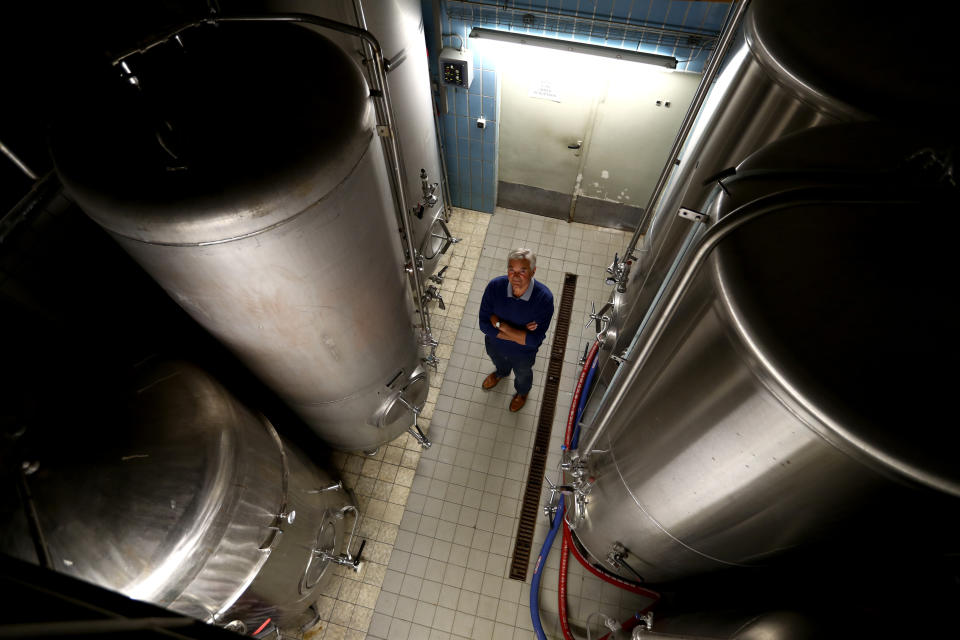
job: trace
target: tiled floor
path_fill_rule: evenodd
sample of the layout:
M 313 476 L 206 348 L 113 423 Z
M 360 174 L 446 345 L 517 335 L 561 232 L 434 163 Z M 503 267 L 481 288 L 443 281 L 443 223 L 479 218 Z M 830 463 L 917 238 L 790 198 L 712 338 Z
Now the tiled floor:
M 361 637 L 389 640 L 456 638 L 534 638 L 528 604 L 533 565 L 548 528 L 545 517 L 539 518 L 527 580 L 523 584 L 507 577 L 549 353 L 543 347 L 535 365 L 534 385 L 525 407 L 515 415 L 506 409 L 513 392 L 511 377 L 486 393 L 479 384 L 491 370 L 476 319 L 483 290 L 490 278 L 505 273 L 507 252 L 518 245 L 533 249 L 538 255 L 536 278 L 548 286 L 559 303 L 564 273 L 577 273 L 578 281 L 547 465 L 551 476 L 559 460 L 559 450 L 578 369 L 577 361 L 594 334 L 587 317 L 592 301 L 599 307 L 608 297 L 604 269 L 629 241 L 628 233 L 547 218 L 498 208 L 494 215 L 456 209 L 451 219 L 451 231 L 464 242 L 453 246 L 440 264 L 450 264 L 442 290 L 447 310 L 431 309 L 440 362 L 423 415 L 433 447 L 422 454 L 413 439 L 405 435 L 370 457 L 344 453 L 336 458 L 346 485 L 353 489 L 364 516 L 360 533 L 367 539 L 365 567 L 357 574 L 341 569 L 319 602 L 323 622 L 306 635 L 312 640 Z M 587 617 L 599 611 L 621 621 L 646 604 L 642 599 L 605 584 L 571 561 L 568 583 L 568 602 L 571 624 L 582 638 Z M 544 628 L 550 638 L 560 638 L 557 616 L 558 536 L 542 578 L 541 606 Z M 596 615 L 592 617 L 594 638 L 603 635 Z M 545 345 L 553 339 L 552 326 Z

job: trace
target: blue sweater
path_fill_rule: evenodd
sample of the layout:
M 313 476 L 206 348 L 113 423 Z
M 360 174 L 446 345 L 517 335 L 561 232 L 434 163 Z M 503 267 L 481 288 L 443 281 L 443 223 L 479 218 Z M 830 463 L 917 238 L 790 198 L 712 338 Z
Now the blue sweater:
M 531 284 L 523 298 L 514 298 L 508 278 L 504 275 L 495 278 L 488 283 L 482 298 L 479 313 L 479 325 L 481 330 L 492 342 L 497 350 L 504 355 L 530 355 L 536 353 L 544 339 L 554 311 L 553 295 L 546 286 L 535 280 L 531 280 Z M 537 322 L 537 330 L 527 333 L 525 346 L 512 341 L 497 338 L 499 331 L 490 321 L 490 315 L 495 315 L 504 323 L 516 328 L 525 329 L 525 325 L 531 322 Z

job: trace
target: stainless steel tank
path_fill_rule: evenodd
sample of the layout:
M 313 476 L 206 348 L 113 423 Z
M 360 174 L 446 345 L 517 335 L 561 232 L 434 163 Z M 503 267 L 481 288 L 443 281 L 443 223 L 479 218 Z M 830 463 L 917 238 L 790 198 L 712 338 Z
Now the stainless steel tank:
M 358 27 L 358 16 L 364 16 L 366 29 L 379 41 L 388 64 L 387 79 L 393 102 L 404 177 L 405 206 L 411 217 L 414 247 L 419 252 L 424 275 L 431 275 L 436 269 L 440 258 L 455 240 L 446 225 L 450 212 L 446 201 L 445 174 L 440 153 L 431 86 L 421 3 L 417 0 L 342 0 L 318 2 L 314 0 L 232 0 L 220 3 L 225 13 L 237 10 L 312 14 Z M 317 28 L 319 32 L 333 40 L 364 69 L 366 54 L 355 38 Z
M 253 632 L 269 618 L 280 630 L 297 631 L 317 618 L 311 607 L 334 572 L 328 559 L 346 551 L 357 513 L 341 486 L 278 435 L 268 420 L 245 407 L 206 372 L 184 362 L 162 362 L 142 369 L 133 382 L 124 420 L 88 418 L 101 429 L 61 452 L 56 440 L 42 447 L 37 469 L 27 479 L 54 570 L 213 624 Z M 27 532 L 5 531 L 6 552 L 36 563 Z
M 395 438 L 413 422 L 407 406 L 422 407 L 428 388 L 427 374 L 420 364 L 400 240 L 380 141 L 376 134 L 368 87 L 357 65 L 329 40 L 299 25 L 273 23 L 232 23 L 199 26 L 124 63 L 125 78 L 105 78 L 53 131 L 51 147 L 57 170 L 69 194 L 196 320 L 231 349 L 333 448 L 367 451 Z
M 713 177 L 732 167 L 762 146 L 791 133 L 814 127 L 849 121 L 860 121 L 873 118 L 866 109 L 852 106 L 837 96 L 826 93 L 784 65 L 785 51 L 780 41 L 771 41 L 769 31 L 782 29 L 778 23 L 791 20 L 780 13 L 753 2 L 738 32 L 736 41 L 728 54 L 683 146 L 676 164 L 670 168 L 669 180 L 646 216 L 645 233 L 635 253 L 628 281 L 616 285 L 601 315 L 608 319 L 601 323 L 601 345 L 598 384 L 604 388 L 618 366 L 609 356 L 621 354 L 629 345 L 683 247 L 692 241 L 690 221 L 679 218 L 677 214 L 681 207 L 697 211 L 707 208 L 716 183 Z
M 928 211 L 957 209 L 960 195 L 949 183 L 951 165 L 928 140 L 885 125 L 865 123 L 818 128 L 790 136 L 757 152 L 739 165 L 709 213 L 716 220 L 695 252 L 696 258 L 676 277 L 629 356 L 620 383 L 599 409 L 596 442 L 584 444 L 593 483 L 585 516 L 574 532 L 591 554 L 629 578 L 660 582 L 724 567 L 757 565 L 784 551 L 849 530 L 880 537 L 905 527 L 915 533 L 944 530 L 960 496 L 960 472 L 954 462 L 958 436 L 941 423 L 950 391 L 934 365 L 950 340 L 952 320 L 936 303 L 947 286 L 949 242 L 944 236 L 901 245 L 894 259 L 885 243 L 889 230 Z M 944 513 L 926 508 L 942 495 L 953 497 Z M 893 512 L 897 522 L 883 522 Z
M 917 516 L 915 531 L 941 529 L 940 514 L 926 507 L 933 496 L 960 496 L 960 479 L 948 452 L 956 450 L 956 436 L 940 422 L 949 392 L 934 372 L 938 340 L 952 333 L 936 303 L 947 288 L 946 239 L 909 231 L 925 211 L 956 210 L 952 187 L 952 156 L 937 145 L 951 139 L 934 129 L 950 126 L 949 110 L 934 108 L 931 119 L 908 122 L 909 90 L 931 99 L 946 90 L 949 74 L 925 73 L 918 81 L 901 65 L 890 64 L 881 80 L 875 69 L 895 55 L 880 48 L 884 32 L 859 29 L 852 8 L 832 10 L 833 29 L 850 37 L 830 41 L 826 55 L 809 36 L 820 13 L 804 4 L 754 2 L 745 17 L 745 43 L 727 64 L 654 211 L 646 246 L 617 302 L 622 315 L 605 347 L 627 358 L 621 366 L 612 361 L 587 406 L 580 455 L 588 503 L 574 534 L 596 559 L 627 578 L 666 581 L 724 567 L 756 565 L 788 549 L 881 522 L 888 509 Z M 749 214 L 754 199 L 776 210 L 718 240 L 696 272 L 687 270 L 730 213 Z M 904 231 L 910 239 L 889 251 L 885 232 Z M 681 206 L 709 215 L 698 222 L 677 216 Z M 683 292 L 668 315 L 665 311 L 683 282 Z

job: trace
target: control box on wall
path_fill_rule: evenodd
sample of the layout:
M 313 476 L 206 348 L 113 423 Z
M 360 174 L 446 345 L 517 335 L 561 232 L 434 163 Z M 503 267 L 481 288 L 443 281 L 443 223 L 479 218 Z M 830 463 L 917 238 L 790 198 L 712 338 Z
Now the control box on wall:
M 451 47 L 444 47 L 439 56 L 441 81 L 445 84 L 465 88 L 469 88 L 473 80 L 473 52 L 468 49 L 458 49 Z

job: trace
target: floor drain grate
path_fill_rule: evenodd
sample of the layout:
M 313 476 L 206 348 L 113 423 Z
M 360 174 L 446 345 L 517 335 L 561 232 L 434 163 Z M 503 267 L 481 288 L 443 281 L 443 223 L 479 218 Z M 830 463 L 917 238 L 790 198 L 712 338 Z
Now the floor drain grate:
M 569 329 L 577 278 L 576 274 L 566 273 L 557 317 L 544 391 L 530 463 L 509 574 L 510 579 L 525 581 L 532 547 L 536 521 L 539 515 L 539 506 L 548 449 L 558 394 L 563 362 Z

